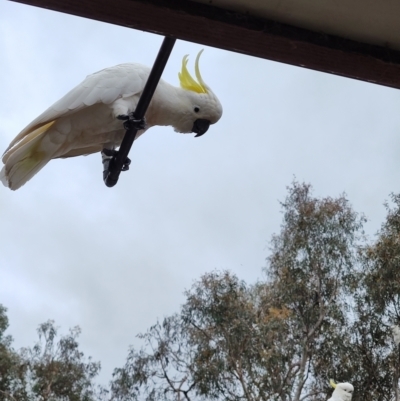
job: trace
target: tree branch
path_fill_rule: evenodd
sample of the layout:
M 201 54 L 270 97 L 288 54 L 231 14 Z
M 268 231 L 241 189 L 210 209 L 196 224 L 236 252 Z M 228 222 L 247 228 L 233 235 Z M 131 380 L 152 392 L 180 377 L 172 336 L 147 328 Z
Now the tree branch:
M 4 394 L 7 398 L 13 401 L 17 401 L 17 399 L 7 392 L 0 390 L 0 393 Z

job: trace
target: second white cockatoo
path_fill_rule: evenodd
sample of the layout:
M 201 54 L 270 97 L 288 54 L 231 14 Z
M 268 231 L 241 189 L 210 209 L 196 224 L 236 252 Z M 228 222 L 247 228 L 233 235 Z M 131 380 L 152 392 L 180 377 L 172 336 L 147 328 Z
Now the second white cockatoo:
M 125 118 L 134 112 L 150 72 L 150 68 L 141 64 L 127 63 L 108 68 L 88 76 L 82 83 L 73 89 L 39 116 L 20 132 L 5 151 L 2 158 L 4 166 L 0 173 L 0 178 L 4 185 L 13 190 L 20 188 L 53 158 L 66 158 L 114 149 L 121 144 L 125 131 L 121 118 Z M 222 107 L 217 97 L 203 80 L 199 68 L 200 51 L 195 62 L 195 73 L 197 81 L 191 76 L 187 69 L 188 57 L 184 57 L 179 75 L 180 87 L 173 86 L 161 79 L 157 87 L 145 116 L 146 126 L 136 134 L 136 139 L 152 126 L 171 126 L 179 133 L 195 133 L 199 136 L 204 134 L 210 126 L 218 121 L 222 114 Z
M 330 380 L 330 384 L 334 389 L 334 390 L 331 397 L 328 401 L 351 401 L 354 389 L 353 385 L 349 383 L 337 383 L 337 384 L 332 380 Z
M 391 328 L 394 341 L 397 346 L 400 344 L 400 327 L 397 325 L 393 325 Z

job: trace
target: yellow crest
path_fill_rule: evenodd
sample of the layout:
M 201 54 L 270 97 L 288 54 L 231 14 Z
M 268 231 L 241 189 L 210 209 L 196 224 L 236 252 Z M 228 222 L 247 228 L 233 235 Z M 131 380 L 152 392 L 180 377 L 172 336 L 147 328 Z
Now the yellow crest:
M 330 379 L 330 385 L 335 389 L 337 385 L 336 384 L 333 379 Z
M 191 76 L 187 68 L 188 59 L 188 55 L 185 55 L 182 61 L 182 69 L 180 73 L 178 73 L 179 80 L 180 82 L 180 86 L 184 89 L 196 92 L 197 93 L 208 93 L 207 86 L 204 82 L 201 76 L 199 68 L 199 58 L 203 51 L 202 49 L 196 57 L 195 66 L 195 74 L 198 82 Z

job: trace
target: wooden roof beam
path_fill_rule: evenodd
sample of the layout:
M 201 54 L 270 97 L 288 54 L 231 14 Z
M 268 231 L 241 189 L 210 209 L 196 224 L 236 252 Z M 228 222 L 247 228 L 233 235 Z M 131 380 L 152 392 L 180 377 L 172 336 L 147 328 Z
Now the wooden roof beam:
M 256 18 L 208 5 L 185 0 L 16 0 L 12 0 L 22 3 L 114 24 L 164 35 L 169 35 L 181 39 L 201 44 L 325 72 L 396 88 L 400 88 L 400 51 L 354 41 L 330 35 L 323 34 L 268 20 Z

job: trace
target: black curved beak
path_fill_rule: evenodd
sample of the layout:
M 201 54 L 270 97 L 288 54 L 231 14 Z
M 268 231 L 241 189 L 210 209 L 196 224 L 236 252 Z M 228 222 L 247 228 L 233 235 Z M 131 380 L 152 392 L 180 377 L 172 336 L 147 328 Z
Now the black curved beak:
M 210 125 L 210 121 L 205 119 L 197 119 L 194 123 L 192 128 L 192 132 L 196 133 L 195 137 L 198 137 L 206 133 Z

